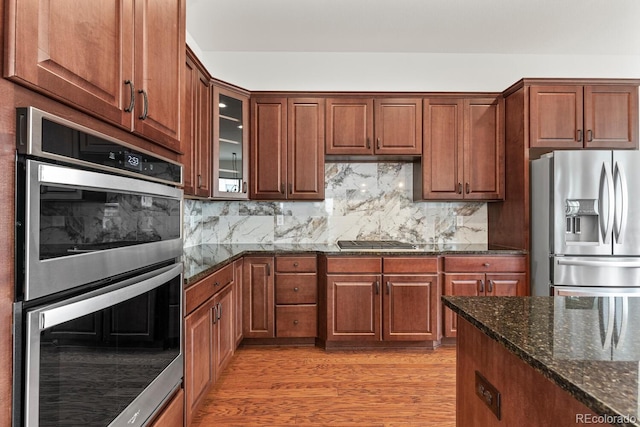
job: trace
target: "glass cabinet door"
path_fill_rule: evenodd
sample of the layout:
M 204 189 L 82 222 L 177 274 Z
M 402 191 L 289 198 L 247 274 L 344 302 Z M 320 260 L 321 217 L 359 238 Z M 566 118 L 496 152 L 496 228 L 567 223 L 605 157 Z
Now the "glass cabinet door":
M 218 198 L 235 199 L 248 199 L 248 193 L 248 114 L 249 105 L 247 96 L 222 88 L 214 86 L 213 108 L 214 112 L 213 173 L 213 195 Z

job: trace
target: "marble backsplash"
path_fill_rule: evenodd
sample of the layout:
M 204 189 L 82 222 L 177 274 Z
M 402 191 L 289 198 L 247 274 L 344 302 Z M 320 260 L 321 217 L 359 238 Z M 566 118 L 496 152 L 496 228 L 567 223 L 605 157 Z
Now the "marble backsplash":
M 184 200 L 184 237 L 185 247 L 218 243 L 334 243 L 338 240 L 367 239 L 393 239 L 426 244 L 463 243 L 487 243 L 487 213 L 486 202 L 413 202 L 413 167 L 411 163 L 384 162 L 380 163 L 326 163 L 325 168 L 325 200 L 318 202 L 297 201 L 292 202 L 232 201 L 216 201 Z

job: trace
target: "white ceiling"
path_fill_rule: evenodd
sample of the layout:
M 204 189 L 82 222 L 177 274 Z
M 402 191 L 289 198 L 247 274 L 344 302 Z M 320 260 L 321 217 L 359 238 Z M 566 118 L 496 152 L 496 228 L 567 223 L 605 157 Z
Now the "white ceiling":
M 187 30 L 202 51 L 235 52 L 376 52 L 490 54 L 640 55 L 640 0 L 187 0 Z

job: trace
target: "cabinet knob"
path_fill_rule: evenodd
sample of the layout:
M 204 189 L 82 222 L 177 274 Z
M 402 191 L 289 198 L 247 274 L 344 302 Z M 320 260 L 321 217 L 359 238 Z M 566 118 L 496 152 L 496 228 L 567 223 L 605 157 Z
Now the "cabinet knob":
M 491 264 L 486 262 L 482 265 L 485 267 L 489 267 L 490 265 Z
M 294 320 L 293 323 L 294 325 L 298 325 L 299 321 L 298 320 Z
M 216 281 L 214 284 L 214 287 L 216 287 L 220 286 L 220 283 Z
M 299 288 L 297 287 L 295 287 L 293 288 L 294 292 L 298 292 L 299 290 Z
M 293 265 L 294 267 L 298 267 L 299 265 L 299 263 L 298 262 L 294 262 Z

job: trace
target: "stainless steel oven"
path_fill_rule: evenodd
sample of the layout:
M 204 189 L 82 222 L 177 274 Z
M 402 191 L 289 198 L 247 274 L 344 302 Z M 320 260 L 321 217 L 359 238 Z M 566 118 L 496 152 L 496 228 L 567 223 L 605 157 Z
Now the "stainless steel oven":
M 181 165 L 129 146 L 121 141 L 40 110 L 30 107 L 17 109 L 16 244 L 16 302 L 14 306 L 14 426 L 143 426 L 181 384 L 183 375 L 182 336 L 182 214 Z

